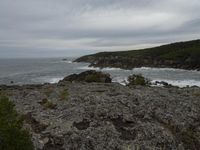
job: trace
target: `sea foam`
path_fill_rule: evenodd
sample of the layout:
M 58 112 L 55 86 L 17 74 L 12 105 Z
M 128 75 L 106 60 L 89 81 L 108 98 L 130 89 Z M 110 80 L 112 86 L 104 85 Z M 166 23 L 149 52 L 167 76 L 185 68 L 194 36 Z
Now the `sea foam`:
M 163 81 L 174 86 L 183 87 L 187 87 L 187 86 L 191 87 L 192 86 L 196 86 L 200 87 L 200 81 L 194 80 L 171 80 L 159 79 L 157 80 L 152 80 L 152 83 L 156 83 L 154 82 L 159 81 L 159 82 Z

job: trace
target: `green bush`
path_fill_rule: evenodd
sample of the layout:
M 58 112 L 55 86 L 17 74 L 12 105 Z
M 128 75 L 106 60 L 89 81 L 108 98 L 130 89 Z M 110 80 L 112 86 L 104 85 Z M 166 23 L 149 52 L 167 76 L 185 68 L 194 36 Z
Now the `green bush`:
M 18 115 L 14 108 L 14 104 L 11 102 L 10 102 L 8 98 L 4 96 L 0 96 L 0 150 L 33 150 L 33 144 L 32 144 L 30 136 L 28 132 L 22 129 L 23 124 L 23 120 L 21 116 Z
M 131 85 L 140 85 L 144 86 L 145 85 L 149 85 L 150 84 L 149 80 L 145 78 L 141 75 L 137 75 L 133 74 L 134 75 L 130 75 L 128 78 L 128 86 Z

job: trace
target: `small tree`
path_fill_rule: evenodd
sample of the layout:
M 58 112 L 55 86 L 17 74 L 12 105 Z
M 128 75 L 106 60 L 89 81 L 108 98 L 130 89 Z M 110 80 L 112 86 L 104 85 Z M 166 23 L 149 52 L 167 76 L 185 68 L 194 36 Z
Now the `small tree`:
M 3 150 L 33 150 L 33 144 L 32 144 L 30 136 L 28 132 L 22 129 L 23 121 L 21 116 L 19 116 L 14 108 L 14 104 L 11 102 L 10 102 L 8 98 L 4 96 L 0 96 L 0 149 Z

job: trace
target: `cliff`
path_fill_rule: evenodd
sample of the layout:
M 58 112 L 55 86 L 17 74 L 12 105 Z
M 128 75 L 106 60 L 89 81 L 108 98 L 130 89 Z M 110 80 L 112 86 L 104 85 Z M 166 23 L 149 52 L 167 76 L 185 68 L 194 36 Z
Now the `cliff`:
M 113 67 L 125 69 L 132 69 L 138 67 L 168 67 L 172 68 L 191 69 L 195 69 L 200 70 L 200 40 L 192 40 L 194 41 L 181 42 L 165 45 L 157 47 L 138 50 L 123 51 L 113 52 L 103 52 L 91 55 L 84 56 L 79 58 L 74 61 L 79 62 L 87 62 L 91 64 L 90 66 L 103 68 L 106 67 Z

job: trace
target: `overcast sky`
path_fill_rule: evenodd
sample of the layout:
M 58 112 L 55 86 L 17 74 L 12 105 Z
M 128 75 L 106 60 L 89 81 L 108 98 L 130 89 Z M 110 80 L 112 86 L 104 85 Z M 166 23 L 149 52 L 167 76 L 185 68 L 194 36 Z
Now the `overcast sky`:
M 99 51 L 118 50 L 134 49 L 141 48 L 169 43 L 176 41 L 189 40 L 200 38 L 200 0 L 0 0 L 0 57 L 38 57 L 69 56 L 82 55 Z

